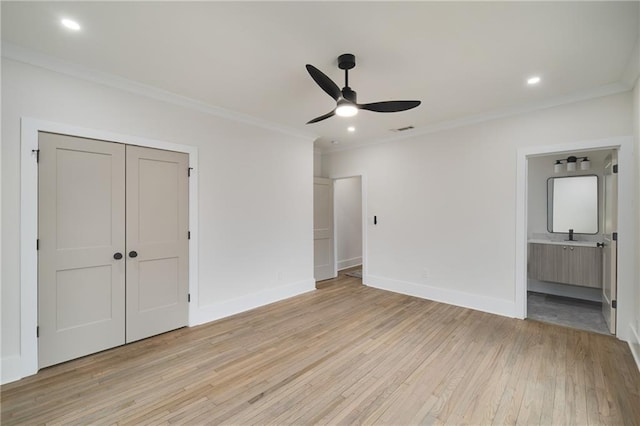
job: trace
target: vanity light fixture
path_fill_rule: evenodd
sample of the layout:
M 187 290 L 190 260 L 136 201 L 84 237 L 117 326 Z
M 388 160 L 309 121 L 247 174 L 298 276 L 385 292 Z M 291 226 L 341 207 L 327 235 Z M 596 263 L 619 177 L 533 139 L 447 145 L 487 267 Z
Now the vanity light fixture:
M 565 170 L 568 172 L 575 172 L 577 169 L 577 165 L 580 161 L 580 170 L 590 170 L 590 162 L 588 157 L 582 157 L 570 156 L 565 159 L 560 159 L 555 161 L 554 168 L 554 173 L 559 173 Z
M 588 158 L 589 157 L 584 157 L 580 164 L 580 169 L 583 170 L 589 170 L 590 168 L 590 162 Z

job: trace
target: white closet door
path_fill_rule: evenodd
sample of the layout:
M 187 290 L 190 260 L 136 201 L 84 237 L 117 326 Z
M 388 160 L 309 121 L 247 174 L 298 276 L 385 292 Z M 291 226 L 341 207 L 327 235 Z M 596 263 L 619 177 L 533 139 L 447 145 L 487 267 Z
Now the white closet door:
M 39 249 L 38 254 L 39 364 L 41 368 L 99 351 L 125 343 L 125 258 L 116 259 L 118 253 L 125 254 L 125 145 L 54 134 L 39 133 Z
M 326 280 L 335 277 L 334 233 L 333 214 L 333 183 L 332 179 L 314 177 L 314 277 L 316 281 Z
M 131 146 L 127 146 L 126 155 L 127 185 L 126 241 L 127 247 L 126 270 L 127 274 L 126 307 L 127 316 L 126 337 L 127 343 L 188 325 L 188 154 Z

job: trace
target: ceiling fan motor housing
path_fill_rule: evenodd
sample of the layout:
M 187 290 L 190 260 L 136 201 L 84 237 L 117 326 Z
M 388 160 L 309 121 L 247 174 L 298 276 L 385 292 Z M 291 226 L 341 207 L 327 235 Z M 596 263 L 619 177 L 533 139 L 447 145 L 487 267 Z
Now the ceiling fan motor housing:
M 343 98 L 353 103 L 357 103 L 357 93 L 354 91 L 349 87 L 345 87 L 341 90 L 342 96 Z

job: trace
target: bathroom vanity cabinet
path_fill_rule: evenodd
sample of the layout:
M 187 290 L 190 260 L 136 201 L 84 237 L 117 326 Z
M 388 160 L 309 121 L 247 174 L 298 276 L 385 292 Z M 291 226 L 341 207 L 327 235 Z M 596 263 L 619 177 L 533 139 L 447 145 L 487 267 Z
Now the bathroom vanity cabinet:
M 528 270 L 529 278 L 544 281 L 554 282 L 596 288 L 602 288 L 602 249 L 598 247 L 581 245 L 557 243 L 529 243 Z

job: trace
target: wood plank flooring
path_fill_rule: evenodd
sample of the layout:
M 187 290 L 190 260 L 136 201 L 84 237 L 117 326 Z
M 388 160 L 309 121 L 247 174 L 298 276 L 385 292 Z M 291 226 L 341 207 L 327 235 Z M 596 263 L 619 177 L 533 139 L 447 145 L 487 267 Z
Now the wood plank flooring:
M 640 424 L 640 375 L 626 344 L 612 337 L 529 321 L 516 320 L 360 286 L 360 279 L 342 276 L 324 283 L 320 290 L 208 324 L 176 331 L 42 370 L 36 375 L 1 387 L 2 424 L 242 424 L 555 424 Z

